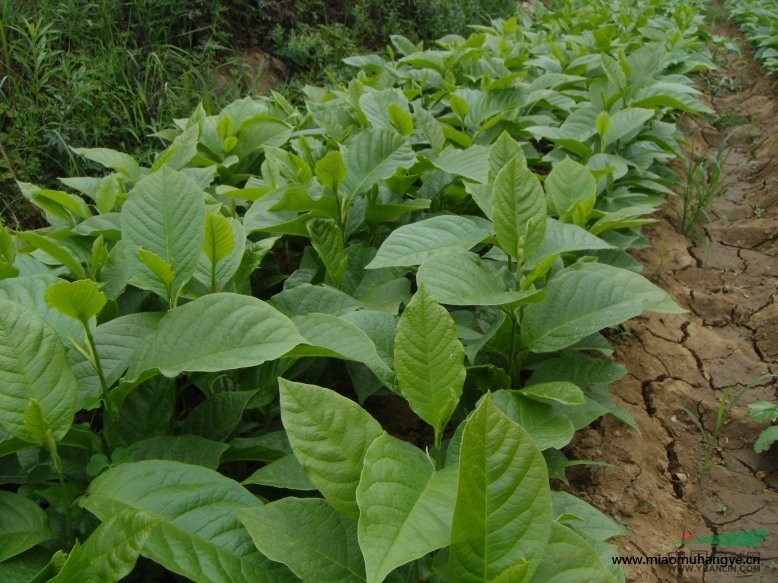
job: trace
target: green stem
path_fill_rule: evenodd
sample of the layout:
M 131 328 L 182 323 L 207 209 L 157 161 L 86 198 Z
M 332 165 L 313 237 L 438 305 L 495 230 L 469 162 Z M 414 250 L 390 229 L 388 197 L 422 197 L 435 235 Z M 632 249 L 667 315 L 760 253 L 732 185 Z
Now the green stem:
M 58 453 L 56 443 L 49 432 L 46 436 L 47 448 L 52 458 L 57 475 L 65 512 L 65 530 L 66 544 L 69 549 L 73 544 L 73 519 L 71 509 L 71 502 L 69 498 L 61 463 Z
M 110 421 L 106 425 L 106 431 L 109 444 L 115 444 L 116 440 L 115 429 L 118 418 L 117 412 L 113 410 L 113 407 L 109 398 L 109 387 L 107 383 L 95 343 L 87 322 L 82 322 L 84 326 L 86 339 L 88 344 L 92 364 L 98 376 L 101 388 L 101 397 Z

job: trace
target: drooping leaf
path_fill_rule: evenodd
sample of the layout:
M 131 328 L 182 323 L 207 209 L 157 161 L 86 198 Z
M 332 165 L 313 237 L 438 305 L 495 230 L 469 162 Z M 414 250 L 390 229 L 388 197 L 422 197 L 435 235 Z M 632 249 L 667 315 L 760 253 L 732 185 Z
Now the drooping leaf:
M 441 253 L 428 258 L 419 268 L 416 279 L 424 284 L 431 296 L 439 303 L 450 305 L 499 305 L 517 302 L 525 303 L 540 300 L 543 294 L 541 290 L 514 291 L 508 289 L 499 275 L 487 267 L 486 261 L 474 253 Z
M 442 215 L 401 226 L 391 232 L 382 244 L 373 260 L 366 266 L 367 270 L 385 267 L 410 266 L 420 265 L 430 256 L 440 253 L 458 251 L 467 251 L 487 237 L 489 233 L 489 223 L 478 217 L 451 215 Z
M 394 354 L 395 368 L 401 393 L 415 413 L 434 428 L 436 436 L 440 436 L 460 399 L 465 379 L 464 350 L 457 336 L 456 326 L 448 311 L 437 303 L 422 285 L 404 311 L 398 323 Z
M 551 526 L 551 501 L 546 466 L 540 451 L 526 432 L 497 409 L 488 394 L 465 424 L 460 452 L 457 500 L 455 506 L 449 555 L 449 575 L 454 582 L 479 582 L 495 580 L 514 569 L 524 572 L 522 564 L 527 563 L 527 576 L 536 569 L 547 543 Z
M 157 331 L 146 339 L 133 356 L 128 373 L 130 378 L 136 378 L 145 371 L 157 368 L 162 374 L 172 377 L 183 371 L 219 371 L 254 366 L 279 357 L 305 341 L 288 318 L 267 304 L 253 297 L 229 293 L 217 293 L 208 295 L 169 311 L 159 323 Z
M 572 345 L 591 334 L 607 327 L 616 325 L 641 313 L 644 308 L 638 298 L 613 281 L 593 271 L 566 269 L 550 279 L 546 288 L 546 298 L 542 303 L 528 306 L 524 309 L 521 334 L 523 345 L 535 352 L 552 352 Z
M 531 171 L 523 167 L 518 157 L 509 162 L 496 176 L 493 185 L 492 216 L 498 241 L 503 250 L 511 256 L 520 260 L 535 250 L 542 243 L 547 213 L 545 196 L 537 178 Z
M 556 522 L 551 522 L 551 531 L 545 553 L 537 570 L 530 581 L 534 583 L 566 583 L 572 581 L 584 581 L 594 583 L 616 583 L 616 579 L 602 563 L 593 547 L 582 538 L 567 527 Z
M 69 429 L 76 411 L 77 385 L 66 356 L 65 349 L 55 331 L 39 316 L 31 310 L 9 300 L 0 300 L 0 424 L 16 438 L 46 446 L 51 439 L 60 439 Z
M 446 172 L 480 183 L 486 183 L 488 180 L 489 166 L 489 157 L 490 149 L 484 146 L 474 145 L 465 149 L 449 148 L 440 153 L 432 162 L 438 168 Z
M 131 509 L 120 512 L 99 525 L 83 544 L 77 544 L 70 552 L 64 565 L 56 577 L 49 579 L 50 583 L 70 583 L 74 581 L 82 581 L 86 583 L 114 583 L 131 573 L 144 545 L 159 521 L 150 514 Z
M 134 284 L 167 297 L 168 289 L 138 256 L 138 249 L 142 248 L 155 254 L 170 266 L 175 275 L 170 287 L 174 296 L 192 276 L 196 268 L 199 256 L 204 245 L 206 213 L 202 190 L 184 174 L 164 166 L 160 170 L 140 180 L 130 192 L 121 212 L 121 221 L 126 258 L 132 269 Z
M 428 458 L 417 447 L 384 434 L 372 442 L 364 460 L 364 467 L 357 493 L 357 501 L 360 509 L 359 526 L 359 543 L 365 560 L 368 583 L 381 583 L 391 571 L 400 566 L 448 544 L 456 490 L 456 467 L 435 472 Z
M 106 301 L 105 295 L 100 291 L 93 280 L 80 280 L 73 282 L 61 280 L 49 286 L 44 296 L 48 305 L 71 317 L 81 321 L 84 325 L 88 325 L 89 320 L 100 312 L 105 305 Z
M 334 508 L 346 516 L 356 519 L 360 515 L 356 500 L 356 492 L 362 469 L 364 456 L 369 446 L 382 432 L 380 425 L 363 409 L 356 403 L 328 389 L 320 387 L 279 379 L 282 420 L 294 452 L 310 479 Z
M 188 464 L 197 465 L 216 470 L 219 465 L 221 456 L 228 448 L 227 444 L 195 435 L 160 435 L 135 442 L 127 447 L 127 453 L 130 458 L 136 461 L 147 460 L 170 460 Z
M 250 533 L 257 548 L 270 559 L 287 565 L 294 574 L 306 583 L 342 583 L 365 582 L 364 565 L 357 542 L 357 525 L 355 521 L 339 513 L 325 500 L 313 498 L 305 499 L 288 497 L 261 507 L 243 510 L 238 513 L 239 519 Z
M 0 563 L 25 551 L 40 543 L 53 538 L 54 534 L 49 528 L 46 514 L 43 509 L 34 502 L 18 494 L 0 490 L 0 542 Z
M 141 171 L 137 162 L 130 155 L 110 149 L 104 148 L 71 148 L 74 152 L 88 159 L 95 161 L 103 166 L 117 171 L 124 175 L 132 181 L 138 181 L 141 175 Z
M 302 466 L 299 461 L 295 456 L 290 454 L 273 461 L 257 470 L 242 482 L 244 484 L 256 484 L 291 490 L 309 491 L 317 489 L 307 476 Z
M 122 464 L 110 469 L 93 480 L 80 503 L 103 521 L 127 509 L 146 513 L 159 520 L 143 547 L 142 554 L 172 571 L 200 583 L 219 581 L 254 581 L 258 583 L 291 582 L 290 574 L 267 560 L 255 548 L 248 533 L 241 525 L 236 515 L 239 510 L 260 507 L 262 502 L 236 482 L 210 469 L 171 461 L 149 460 Z
M 66 267 L 76 278 L 81 279 L 87 278 L 81 259 L 75 256 L 66 246 L 62 245 L 52 238 L 32 231 L 18 232 L 16 237 L 20 240 L 31 244 L 51 257 L 60 264 Z

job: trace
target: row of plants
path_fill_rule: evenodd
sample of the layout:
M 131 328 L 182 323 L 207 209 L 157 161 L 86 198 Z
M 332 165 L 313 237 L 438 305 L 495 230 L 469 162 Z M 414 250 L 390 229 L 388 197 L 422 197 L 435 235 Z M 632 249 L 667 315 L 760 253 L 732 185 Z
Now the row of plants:
M 59 1 L 1 0 L 0 9 L 0 219 L 15 227 L 35 225 L 33 212 L 20 197 L 14 181 L 35 181 L 45 187 L 56 187 L 56 176 L 81 174 L 97 168 L 71 152 L 67 146 L 104 146 L 130 153 L 143 164 L 149 164 L 159 143 L 150 137 L 174 118 L 188 114 L 199 101 L 215 111 L 256 87 L 254 76 L 283 77 L 290 87 L 325 79 L 325 71 L 343 76 L 342 58 L 383 44 L 388 34 L 401 31 L 413 38 L 435 38 L 446 32 L 463 31 L 466 23 L 487 21 L 487 13 L 496 16 L 512 11 L 513 3 L 502 0 L 458 0 L 454 2 L 379 2 L 363 0 L 352 2 L 251 2 L 244 0 L 226 3 L 215 0 L 69 0 Z M 257 63 L 244 55 L 256 53 L 260 48 L 286 63 L 285 71 L 273 70 L 277 61 L 265 59 L 266 70 L 256 72 Z
M 774 75 L 778 72 L 778 21 L 775 3 L 769 0 L 748 0 L 741 2 L 729 0 L 726 3 L 726 8 L 742 30 L 748 40 L 755 48 L 754 56 Z
M 279 93 L 236 101 L 212 116 L 202 106 L 159 135 L 169 143 L 148 166 L 115 149 L 74 149 L 74 153 L 107 169 L 106 175 L 63 177 L 61 190 L 20 183 L 24 196 L 44 213 L 48 227 L 0 233 L 0 504 L 0 575 L 2 581 L 147 580 L 163 569 L 197 581 L 624 581 L 610 538 L 624 532 L 621 526 L 581 500 L 549 487 L 573 463 L 562 452 L 576 431 L 609 414 L 638 429 L 629 414 L 609 400 L 608 385 L 624 374 L 603 331 L 647 310 L 664 313 L 681 311 L 667 294 L 644 278 L 626 250 L 647 244 L 640 231 L 676 180 L 666 163 L 680 156 L 679 112 L 705 112 L 688 75 L 711 68 L 698 4 L 671 0 L 587 2 L 568 0 L 459 35 L 444 36 L 431 48 L 396 35 L 387 53 L 349 57 L 356 74 L 342 86 L 305 88 L 306 104 L 296 107 Z M 419 436 L 386 432 L 373 416 L 401 399 L 427 429 Z

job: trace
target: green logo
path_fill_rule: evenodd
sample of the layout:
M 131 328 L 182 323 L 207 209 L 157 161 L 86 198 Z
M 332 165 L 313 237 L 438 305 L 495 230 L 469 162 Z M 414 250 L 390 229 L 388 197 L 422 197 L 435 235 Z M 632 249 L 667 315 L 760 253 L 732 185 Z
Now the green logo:
M 763 540 L 769 532 L 764 528 L 753 530 L 748 530 L 725 533 L 714 534 L 706 537 L 694 537 L 690 531 L 684 530 L 681 540 L 674 543 L 677 546 L 683 546 L 689 544 L 709 544 L 713 546 L 728 547 L 753 547 L 760 546 Z

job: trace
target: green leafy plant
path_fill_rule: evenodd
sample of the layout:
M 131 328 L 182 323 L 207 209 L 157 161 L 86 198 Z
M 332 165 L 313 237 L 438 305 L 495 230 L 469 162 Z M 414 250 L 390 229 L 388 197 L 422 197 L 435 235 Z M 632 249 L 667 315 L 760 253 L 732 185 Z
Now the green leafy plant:
M 561 451 L 577 431 L 606 414 L 637 427 L 628 413 L 609 400 L 608 385 L 625 373 L 601 331 L 648 310 L 668 314 L 681 310 L 666 293 L 641 276 L 626 250 L 645 243 L 639 231 L 666 193 L 665 161 L 679 154 L 675 111 L 703 111 L 686 74 L 709 67 L 697 16 L 687 3 L 657 2 L 644 12 L 624 1 L 617 24 L 591 36 L 582 32 L 603 25 L 604 8 L 565 2 L 560 10 L 478 26 L 470 36 L 446 35 L 434 51 L 395 35 L 391 54 L 352 56 L 347 64 L 358 69 L 348 84 L 307 88 L 305 104 L 295 105 L 278 93 L 235 101 L 213 115 L 201 106 L 158 135 L 166 144 L 150 161 L 110 148 L 73 148 L 72 155 L 104 169 L 99 175 L 62 177 L 60 190 L 20 181 L 21 192 L 45 217 L 46 227 L 0 231 L 0 458 L 7 480 L 4 504 L 20 509 L 0 530 L 29 533 L 0 554 L 0 574 L 21 570 L 43 580 L 88 576 L 107 581 L 148 574 L 149 563 L 195 581 L 330 580 L 549 581 L 583 571 L 594 581 L 624 580 L 607 540 L 623 530 L 575 497 L 551 492 L 549 478 L 562 478 L 569 462 Z M 401 401 L 420 435 L 390 435 L 371 413 Z
M 772 424 L 766 428 L 763 429 L 754 444 L 754 451 L 757 453 L 762 453 L 769 450 L 772 445 L 778 440 L 778 430 L 774 424 L 778 421 L 778 405 L 765 401 L 749 404 L 749 417 L 759 421 L 766 421 Z

